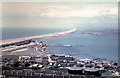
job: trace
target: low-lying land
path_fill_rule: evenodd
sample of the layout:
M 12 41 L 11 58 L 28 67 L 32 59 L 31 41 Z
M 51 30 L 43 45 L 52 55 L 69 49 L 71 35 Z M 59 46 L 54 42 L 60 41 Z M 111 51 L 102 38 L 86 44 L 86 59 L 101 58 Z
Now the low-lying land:
M 2 70 L 2 73 L 3 77 L 42 77 L 46 78 L 48 77 L 55 78 L 53 77 L 60 78 L 68 77 L 75 78 L 80 77 L 84 78 L 89 77 L 93 78 L 97 76 L 98 77 L 108 77 L 106 76 L 113 77 L 119 77 L 119 72 L 117 63 L 113 62 L 114 61 L 109 62 L 103 61 L 106 60 L 101 58 L 91 59 L 79 59 L 81 60 L 76 59 L 72 56 L 71 55 L 59 54 L 52 54 L 48 52 L 46 52 L 47 44 L 46 44 L 42 42 L 38 42 L 31 39 L 27 40 L 26 40 L 18 42 L 7 44 L 1 45 L 1 48 L 3 53 L 2 60 L 1 64 L 3 72 Z M 64 46 L 67 47 L 72 47 L 70 46 Z

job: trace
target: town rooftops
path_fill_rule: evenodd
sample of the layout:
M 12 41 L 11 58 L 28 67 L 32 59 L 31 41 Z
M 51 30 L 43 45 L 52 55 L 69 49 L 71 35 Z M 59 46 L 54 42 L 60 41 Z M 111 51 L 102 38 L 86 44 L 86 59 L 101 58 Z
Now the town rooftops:
M 80 67 L 68 67 L 69 70 L 82 70 L 84 68 Z
M 91 68 L 86 68 L 83 70 L 90 72 L 95 72 L 99 71 L 99 70 Z

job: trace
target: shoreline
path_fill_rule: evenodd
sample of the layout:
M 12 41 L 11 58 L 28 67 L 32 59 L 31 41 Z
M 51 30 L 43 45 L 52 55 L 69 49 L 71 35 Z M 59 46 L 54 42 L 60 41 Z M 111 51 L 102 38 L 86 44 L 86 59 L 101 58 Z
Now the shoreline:
M 17 42 L 26 40 L 31 39 L 41 38 L 52 37 L 58 36 L 70 33 L 74 32 L 78 29 L 76 28 L 72 28 L 74 29 L 66 31 L 54 33 L 41 35 L 35 36 L 26 37 L 20 38 L 11 39 L 3 40 L 0 42 L 1 45 L 6 44 Z
M 3 65 L 3 71 L 5 72 L 4 75 L 8 75 L 12 77 L 17 76 L 19 77 L 22 70 L 28 70 L 23 72 L 26 73 L 30 73 L 29 74 L 25 75 L 24 74 L 21 76 L 26 77 L 24 76 L 29 77 L 29 75 L 30 74 L 30 76 L 34 76 L 34 74 L 38 74 L 37 70 L 38 71 L 39 70 L 39 74 L 40 73 L 38 77 L 40 76 L 40 74 L 44 73 L 42 77 L 49 74 L 49 76 L 52 75 L 50 76 L 54 75 L 54 77 L 56 72 L 56 76 L 61 76 L 63 75 L 68 76 L 69 74 L 69 78 L 71 75 L 76 76 L 76 75 L 78 76 L 82 75 L 87 76 L 85 75 L 94 76 L 100 76 L 98 77 L 107 76 L 119 76 L 119 71 L 117 70 L 118 68 L 117 63 L 112 61 L 111 62 L 107 62 L 103 59 L 99 58 L 89 59 L 77 59 L 72 56 L 73 55 L 66 54 L 62 54 L 50 53 L 44 49 L 48 48 L 47 47 L 46 43 L 40 42 L 35 41 L 30 47 L 29 45 L 29 49 L 33 51 L 26 51 L 19 54 L 14 53 L 9 55 L 5 55 L 4 54 L 2 63 Z M 14 60 L 15 60 L 18 59 L 17 63 L 19 63 L 17 66 L 16 63 L 10 63 Z M 12 71 L 16 71 L 17 73 L 13 75 L 13 73 L 8 73 Z M 30 71 L 34 71 L 34 73 L 32 72 Z M 41 71 L 42 69 L 42 72 L 40 72 Z M 115 73 L 117 72 L 118 74 Z M 20 74 L 17 74 L 18 73 Z M 108 73 L 110 74 L 107 74 Z

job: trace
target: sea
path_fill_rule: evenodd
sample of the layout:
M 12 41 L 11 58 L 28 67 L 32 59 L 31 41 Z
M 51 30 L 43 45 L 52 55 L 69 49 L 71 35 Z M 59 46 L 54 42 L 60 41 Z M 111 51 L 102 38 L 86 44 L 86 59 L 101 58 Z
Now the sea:
M 110 30 L 109 32 L 109 29 L 102 31 L 104 30 L 80 30 L 78 27 L 77 30 L 74 32 L 67 34 L 55 37 L 51 37 L 38 39 L 36 40 L 41 41 L 47 44 L 48 44 L 48 46 L 46 50 L 47 51 L 51 53 L 60 54 L 67 54 L 71 55 L 77 59 L 87 59 L 102 58 L 106 59 L 108 61 L 116 61 L 117 63 L 118 57 L 118 34 L 111 32 L 115 30 Z M 34 36 L 40 35 L 53 33 L 67 31 L 72 29 L 59 29 L 53 28 L 43 29 L 45 28 L 37 29 L 35 28 L 19 29 L 3 28 L 2 31 L 2 40 L 12 39 L 17 38 L 25 37 Z M 92 34 L 90 33 L 97 32 L 100 31 L 98 32 L 103 34 Z M 70 46 L 63 46 L 65 45 L 72 45 Z

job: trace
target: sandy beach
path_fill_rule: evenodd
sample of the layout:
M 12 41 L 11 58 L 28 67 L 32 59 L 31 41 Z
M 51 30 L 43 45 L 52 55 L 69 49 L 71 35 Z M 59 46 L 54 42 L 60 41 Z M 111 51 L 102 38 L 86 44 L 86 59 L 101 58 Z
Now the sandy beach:
M 2 43 L 0 43 L 1 44 L 7 44 L 17 42 L 26 40 L 31 39 L 42 38 L 49 37 L 58 36 L 70 33 L 74 32 L 78 29 L 76 28 L 74 28 L 74 29 L 62 32 L 54 33 L 42 35 L 36 36 L 26 37 L 22 38 L 10 39 L 6 40 L 2 40 Z

